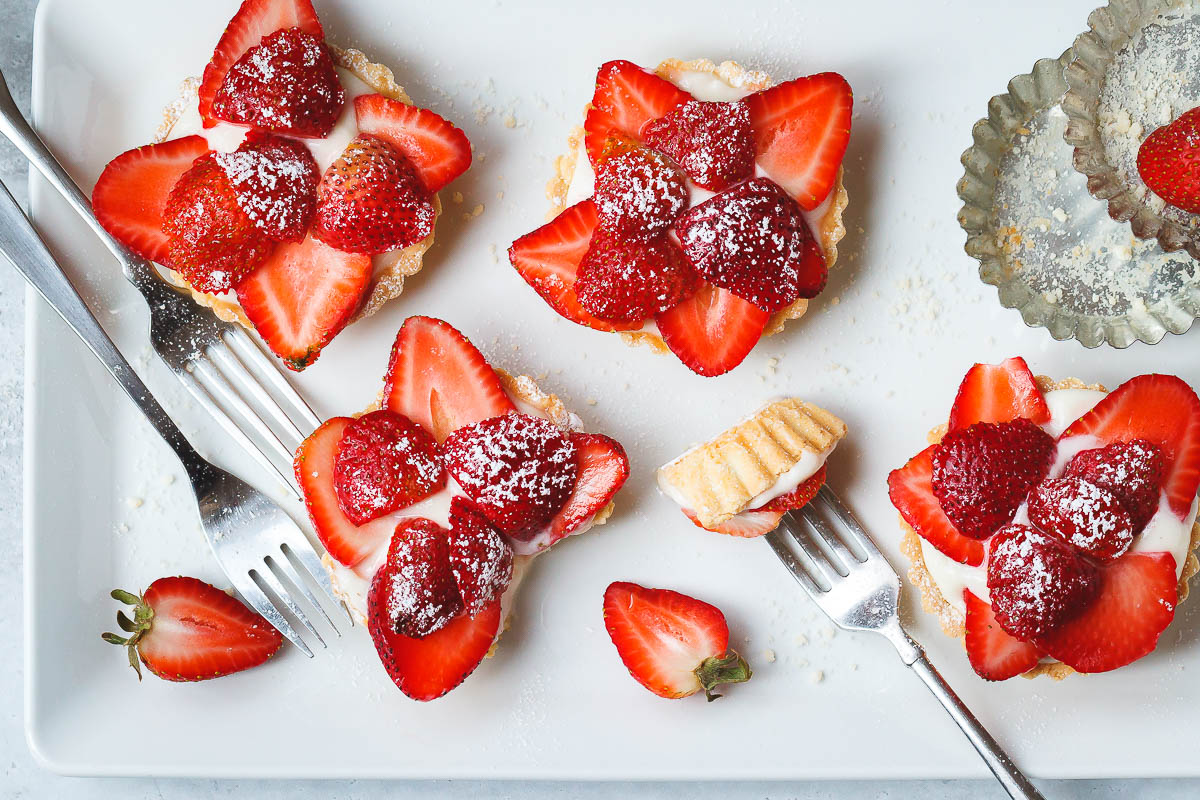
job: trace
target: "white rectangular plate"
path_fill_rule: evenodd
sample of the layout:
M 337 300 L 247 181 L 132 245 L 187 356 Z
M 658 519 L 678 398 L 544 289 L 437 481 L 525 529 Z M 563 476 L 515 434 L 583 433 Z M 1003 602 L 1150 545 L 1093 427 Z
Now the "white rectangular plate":
M 1000 307 L 963 251 L 954 188 L 971 125 L 1009 78 L 1069 45 L 1095 1 L 974 3 L 735 3 L 701 0 L 671 5 L 619 0 L 585 6 L 557 2 L 397 4 L 388 0 L 325 0 L 318 4 L 332 42 L 359 47 L 392 66 L 416 100 L 464 126 L 475 146 L 476 164 L 455 186 L 425 270 L 390 308 L 344 333 L 297 383 L 325 416 L 356 411 L 375 399 L 393 335 L 408 313 L 438 314 L 459 327 L 501 367 L 539 376 L 594 428 L 620 438 L 635 466 L 611 524 L 562 545 L 535 565 L 497 654 L 446 699 L 412 703 L 390 685 L 361 627 L 311 661 L 288 649 L 265 668 L 194 686 L 135 680 L 120 654 L 98 637 L 114 623 L 110 588 L 140 589 L 162 574 L 184 573 L 223 583 L 202 541 L 179 466 L 50 311 L 33 299 L 28 314 L 26 597 L 28 736 L 35 754 L 53 770 L 78 774 L 715 779 L 983 775 L 985 770 L 956 728 L 882 640 L 833 632 L 763 543 L 706 534 L 653 489 L 653 468 L 777 394 L 798 394 L 841 413 L 853 432 L 831 461 L 831 481 L 898 564 L 896 516 L 886 499 L 885 475 L 924 445 L 925 430 L 943 419 L 967 365 L 1023 353 L 1038 372 L 1115 384 L 1136 372 L 1172 371 L 1200 386 L 1195 334 L 1120 352 L 1055 342 Z M 596 65 L 618 56 L 651 66 L 664 57 L 734 59 L 784 78 L 833 68 L 856 88 L 856 121 L 845 170 L 851 201 L 840 262 L 809 316 L 760 346 L 732 375 L 703 380 L 674 361 L 558 319 L 504 262 L 508 243 L 543 220 L 550 165 L 589 97 Z M 1200 603 L 1186 603 L 1156 654 L 1114 675 L 989 685 L 973 677 L 960 646 L 917 609 L 914 630 L 953 685 L 1022 765 L 1037 776 L 1200 775 L 1190 728 L 1199 706 Z M 107 159 L 148 139 L 182 77 L 199 73 L 236 2 L 42 0 L 35 34 L 34 103 L 38 128 L 83 185 L 90 187 Z M 695 593 L 723 608 L 756 677 L 718 702 L 660 700 L 626 675 L 603 629 L 600 602 L 605 585 L 618 578 Z M 233 457 L 145 348 L 146 312 L 108 254 L 39 180 L 32 184 L 35 217 L 111 334 L 206 451 L 267 487 L 270 481 Z M 979 50 L 969 31 L 1011 29 L 1006 48 Z

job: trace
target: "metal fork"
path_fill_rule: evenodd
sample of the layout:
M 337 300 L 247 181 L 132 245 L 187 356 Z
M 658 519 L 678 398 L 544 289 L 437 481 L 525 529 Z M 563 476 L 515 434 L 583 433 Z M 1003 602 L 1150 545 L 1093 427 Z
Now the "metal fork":
M 321 423 L 319 418 L 239 324 L 224 322 L 168 284 L 152 263 L 134 254 L 104 229 L 95 216 L 87 198 L 20 113 L 0 73 L 0 129 L 96 233 L 121 264 L 125 278 L 142 293 L 150 309 L 150 339 L 152 347 L 183 384 L 189 393 L 258 464 L 278 478 L 293 498 L 301 499 L 289 476 L 293 454 L 306 434 Z M 261 379 L 289 405 L 299 425 L 263 386 Z M 274 423 L 274 429 L 250 406 L 253 401 Z M 261 449 L 245 431 L 252 431 L 267 449 Z
M 851 512 L 827 485 L 818 492 L 816 499 L 798 512 L 785 513 L 780 526 L 766 536 L 769 545 L 803 588 L 836 625 L 848 631 L 869 631 L 883 635 L 896 647 L 904 663 L 913 669 L 947 710 L 1012 798 L 1044 798 L 960 699 L 925 656 L 924 650 L 905 631 L 899 620 L 899 577 Z M 840 523 L 836 526 L 816 511 L 817 504 Z

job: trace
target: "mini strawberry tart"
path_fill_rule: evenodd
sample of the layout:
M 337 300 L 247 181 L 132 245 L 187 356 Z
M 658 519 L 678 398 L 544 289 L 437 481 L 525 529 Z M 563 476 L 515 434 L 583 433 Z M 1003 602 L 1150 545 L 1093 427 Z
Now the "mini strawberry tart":
M 700 376 L 722 375 L 742 362 L 761 337 L 780 331 L 786 321 L 800 317 L 823 287 L 845 230 L 841 218 L 847 202 L 841 166 L 851 130 L 852 93 L 843 77 L 828 72 L 773 85 L 768 76 L 727 63 L 667 61 L 651 72 L 625 60 L 601 65 L 583 127 L 572 134 L 569 153 L 557 161 L 557 175 L 547 189 L 553 204 L 550 223 L 518 239 L 509 250 L 512 265 L 555 311 L 573 322 L 670 352 Z
M 1059 381 L 1033 376 L 1023 358 L 1012 358 L 998 365 L 977 364 L 968 372 L 958 392 L 947 424 L 930 432 L 931 445 L 889 476 L 889 496 L 902 517 L 902 548 L 912 561 L 911 579 L 921 592 L 925 609 L 938 615 L 946 634 L 963 638 L 970 664 L 987 680 L 1110 671 L 1151 653 L 1188 591 L 1187 582 L 1200 565 L 1192 551 L 1200 541 L 1200 526 L 1196 525 L 1200 464 L 1200 398 L 1177 376 L 1137 375 L 1112 391 L 1073 379 Z
M 770 403 L 706 443 L 693 447 L 656 471 L 660 490 L 681 506 L 685 515 L 701 528 L 739 537 L 758 537 L 776 528 L 785 512 L 805 506 L 825 484 L 827 458 L 847 432 L 846 424 L 828 411 L 793 397 Z
M 581 432 L 581 422 L 555 397 L 541 392 L 531 379 L 494 370 L 470 341 L 444 321 L 411 316 L 396 335 L 379 408 L 355 417 L 330 418 L 303 442 L 295 456 L 295 472 L 336 589 L 351 609 L 367 625 L 385 669 L 403 693 L 417 700 L 434 700 L 459 685 L 489 653 L 503 629 L 517 586 L 533 559 L 558 542 L 604 522 L 612 512 L 612 498 L 629 475 L 629 463 L 622 445 L 607 436 Z
M 201 79 L 185 80 L 180 97 L 168 107 L 153 143 L 119 155 L 106 166 L 93 191 L 93 208 L 103 226 L 134 252 L 165 267 L 168 278 L 222 318 L 253 327 L 290 368 L 308 367 L 340 329 L 400 294 L 405 278 L 420 270 L 441 207 L 436 192 L 469 168 L 472 153 L 464 133 L 436 114 L 413 105 L 388 68 L 370 62 L 363 53 L 329 45 L 310 0 L 245 0 L 223 33 Z

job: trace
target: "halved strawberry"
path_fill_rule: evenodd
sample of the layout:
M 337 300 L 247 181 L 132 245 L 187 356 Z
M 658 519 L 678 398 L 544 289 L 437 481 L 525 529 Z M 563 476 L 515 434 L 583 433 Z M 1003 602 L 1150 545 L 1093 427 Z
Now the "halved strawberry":
M 614 60 L 601 65 L 598 71 L 592 105 L 585 120 L 585 147 L 594 166 L 602 154 L 606 139 L 613 134 L 639 139 L 644 126 L 649 122 L 663 116 L 693 97 L 666 80 L 626 60 Z
M 1019 675 L 1035 667 L 1041 658 L 1037 646 L 1013 637 L 1001 628 L 989 604 L 975 596 L 969 589 L 964 589 L 965 614 L 965 646 L 971 666 L 980 677 L 990 681 L 1002 681 Z
M 932 482 L 932 455 L 937 446 L 932 445 L 916 455 L 903 467 L 891 472 L 888 477 L 889 497 L 905 521 L 925 540 L 946 556 L 960 563 L 976 566 L 983 564 L 985 550 L 984 543 L 961 534 L 945 514 L 933 493 Z
M 580 265 L 587 251 L 598 222 L 597 207 L 590 198 L 565 210 L 548 223 L 516 240 L 509 249 L 509 261 L 525 281 L 560 315 L 573 322 L 601 331 L 632 330 L 640 327 L 642 322 L 616 323 L 595 317 L 584 309 L 575 293 L 575 285 Z
M 748 681 L 752 674 L 746 661 L 729 647 L 729 629 L 724 615 L 718 608 L 695 598 L 671 590 L 646 588 L 629 582 L 613 582 L 604 593 L 603 612 L 605 626 L 623 663 L 635 679 L 653 693 L 666 698 L 682 698 L 703 690 L 709 701 L 721 697 L 713 691 L 722 684 Z
M 358 310 L 369 285 L 372 273 L 372 261 L 369 256 L 339 251 L 317 240 L 311 234 L 299 242 L 279 244 L 265 261 L 235 287 L 239 302 L 260 335 L 289 368 L 299 371 L 312 364 L 319 356 L 322 349 L 343 329 Z
M 134 606 L 132 620 L 123 611 L 118 613 L 118 622 L 128 637 L 106 632 L 102 637 L 108 643 L 127 647 L 130 665 L 141 679 L 139 660 L 155 675 L 168 681 L 194 681 L 210 679 L 258 666 L 275 654 L 283 643 L 282 635 L 264 619 L 229 594 L 196 578 L 186 577 L 169 577 L 156 580 L 139 596 L 120 590 L 110 593 L 114 599 Z
M 442 320 L 423 316 L 412 316 L 403 323 L 393 346 L 384 385 L 384 400 L 386 407 L 404 415 L 432 433 L 440 443 L 457 428 L 515 410 L 497 375 L 481 353 L 460 332 Z
M 1060 438 L 1060 443 L 1080 434 L 1098 438 L 1100 446 L 1139 439 L 1149 441 L 1160 449 L 1164 462 L 1162 486 L 1172 511 L 1182 520 L 1186 517 L 1200 487 L 1200 400 L 1193 389 L 1176 376 L 1152 374 L 1134 377 L 1103 398 L 1093 409 L 1070 425 Z
M 699 289 L 690 297 L 671 309 L 655 316 L 657 326 L 666 345 L 686 366 L 702 376 L 714 376 L 726 373 L 742 362 L 760 339 L 770 317 L 769 313 L 726 290 L 703 282 Z
M 182 175 L 190 169 L 195 161 L 209 151 L 208 143 L 202 136 L 192 135 L 126 151 L 109 162 L 99 177 L 92 192 L 92 206 L 97 219 L 110 234 L 143 258 L 166 264 L 168 237 L 163 228 L 163 213 L 172 190 Z
M 377 592 L 374 581 L 368 596 L 368 629 L 380 659 L 390 678 L 404 694 L 417 701 L 429 701 L 439 698 L 462 683 L 475 669 L 487 654 L 496 638 L 501 622 L 501 605 L 498 597 L 473 616 L 460 615 L 435 632 L 421 639 L 411 638 L 395 632 L 387 623 L 386 609 L 381 605 L 383 592 Z
M 1173 620 L 1177 598 L 1176 564 L 1172 554 L 1164 552 L 1127 554 L 1100 569 L 1101 593 L 1084 612 L 1060 627 L 1037 639 L 1037 643 L 1047 654 L 1081 672 L 1104 672 L 1124 666 L 1153 651 L 1161 634 Z
M 464 132 L 434 112 L 376 94 L 358 95 L 354 100 L 354 108 L 359 131 L 380 137 L 404 154 L 413 165 L 427 190 L 431 193 L 438 191 L 467 170 L 472 160 L 471 146 Z
M 205 128 L 212 127 L 217 121 L 212 112 L 213 101 L 229 70 L 249 49 L 258 45 L 265 36 L 280 30 L 295 28 L 323 40 L 325 35 L 311 0 L 244 0 L 224 31 L 204 72 L 199 92 L 199 110 Z
M 853 97 L 850 86 L 840 74 L 830 72 L 794 79 L 746 97 L 750 110 L 750 121 L 756 144 L 758 165 L 793 196 L 802 208 L 812 211 L 824 201 L 835 183 L 850 136 Z
M 309 149 L 297 139 L 252 130 L 236 151 L 216 154 L 215 159 L 224 170 L 235 192 L 238 204 L 262 234 L 279 241 L 298 241 L 304 239 L 315 209 L 316 189 L 321 177 L 319 168 Z
M 546 547 L 573 533 L 605 506 L 622 486 L 630 474 L 630 466 L 628 456 L 620 443 L 610 437 L 599 434 L 572 432 L 569 437 L 576 447 L 576 458 L 578 473 L 573 491 L 563 506 L 550 523 L 550 536 Z
M 818 471 L 791 491 L 777 497 L 756 509 L 760 511 L 773 511 L 784 512 L 802 508 L 812 500 L 825 483 L 827 475 L 826 465 L 822 464 Z
M 332 558 L 349 568 L 355 566 L 387 545 L 396 527 L 396 515 L 383 516 L 359 527 L 346 517 L 341 509 L 335 486 L 335 462 L 340 443 L 346 428 L 353 420 L 347 417 L 333 417 L 326 421 L 304 440 L 296 451 L 294 466 L 297 483 L 301 490 L 310 519 L 321 542 Z
M 454 496 L 449 511 L 450 530 L 447 535 L 449 546 L 449 561 L 466 614 L 473 614 L 483 610 L 488 604 L 502 596 L 511 581 L 513 568 L 513 548 L 509 542 L 490 522 L 472 501 L 462 496 Z
M 385 560 L 372 577 L 369 593 L 369 602 L 373 608 L 378 600 L 378 611 L 385 616 L 380 622 L 388 629 L 409 637 L 423 638 L 443 628 L 464 611 L 464 604 L 451 562 L 448 532 L 436 523 L 421 517 L 408 517 L 399 521 L 389 543 Z
M 967 372 L 958 390 L 949 418 L 949 431 L 964 428 L 978 422 L 1000 423 L 1023 417 L 1039 425 L 1049 422 L 1051 417 L 1050 410 L 1025 360 L 1020 357 L 1012 357 L 996 365 L 976 364 Z
M 703 526 L 691 510 L 684 509 L 684 514 L 697 526 L 713 532 L 744 538 L 755 538 L 770 532 L 778 526 L 785 512 L 781 511 L 760 510 L 756 511 L 745 511 L 714 527 Z
M 438 447 L 431 434 L 402 415 L 386 409 L 379 409 L 359 416 L 344 431 L 335 460 L 335 487 L 341 508 L 351 521 L 360 525 L 418 502 L 443 489 L 447 478 Z

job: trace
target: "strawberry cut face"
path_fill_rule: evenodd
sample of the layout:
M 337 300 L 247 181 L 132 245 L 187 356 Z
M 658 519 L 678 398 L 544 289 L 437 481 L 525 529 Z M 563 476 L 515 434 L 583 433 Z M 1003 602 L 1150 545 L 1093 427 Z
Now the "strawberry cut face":
M 354 108 L 359 131 L 377 136 L 405 155 L 417 172 L 426 190 L 431 193 L 436 192 L 459 176 L 470 166 L 472 158 L 470 142 L 462 131 L 436 113 L 377 94 L 368 94 L 355 97 Z
M 985 546 L 981 541 L 962 535 L 946 515 L 934 494 L 932 483 L 933 467 L 933 454 L 937 446 L 933 444 L 915 456 L 901 468 L 893 471 L 888 478 L 889 498 L 904 520 L 920 537 L 934 546 L 938 551 L 957 562 L 978 567 L 984 562 Z
M 604 63 L 598 70 L 592 104 L 585 120 L 585 146 L 593 166 L 599 163 L 608 137 L 615 135 L 639 141 L 646 124 L 663 116 L 693 98 L 670 82 L 628 61 L 616 60 Z
M 1024 417 L 1039 425 L 1047 424 L 1051 418 L 1051 412 L 1025 360 L 1020 357 L 1012 357 L 998 364 L 975 364 L 967 373 L 960 386 L 950 413 L 949 429 L 953 431 L 980 422 L 1001 423 Z
M 1039 663 L 1041 654 L 1036 646 L 1014 637 L 1003 629 L 996 620 L 992 607 L 964 588 L 965 622 L 965 646 L 971 666 L 980 677 L 990 681 L 1003 681 L 1031 670 Z

